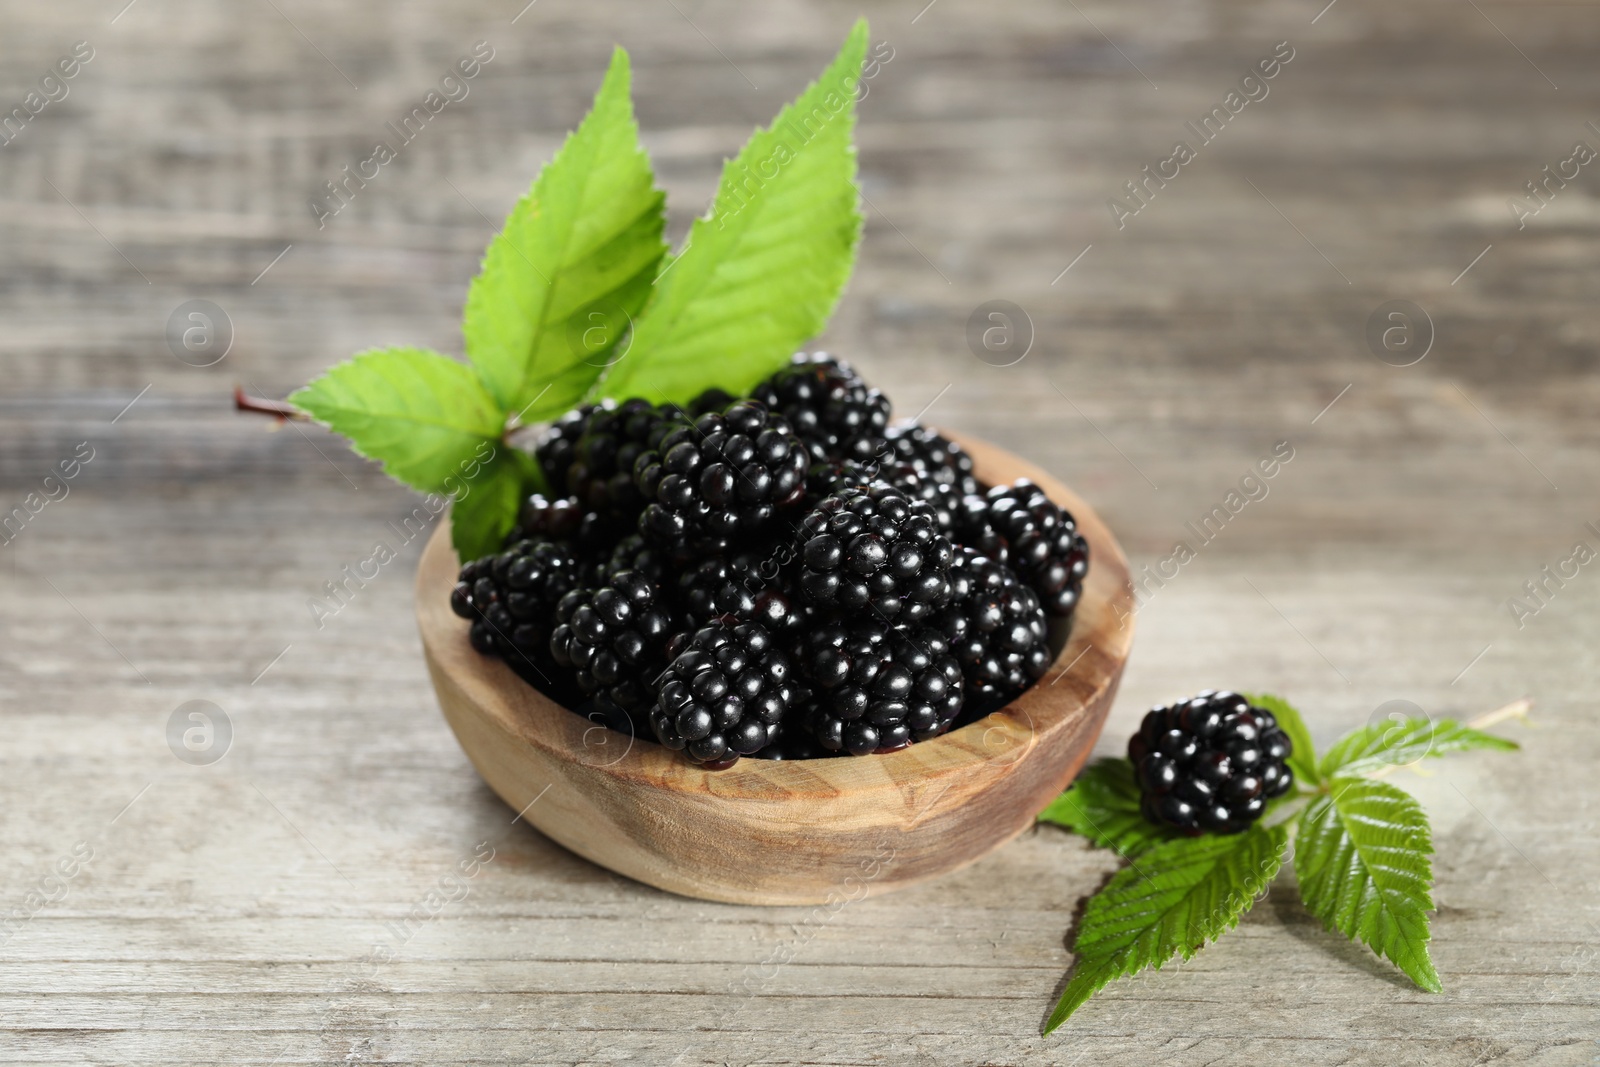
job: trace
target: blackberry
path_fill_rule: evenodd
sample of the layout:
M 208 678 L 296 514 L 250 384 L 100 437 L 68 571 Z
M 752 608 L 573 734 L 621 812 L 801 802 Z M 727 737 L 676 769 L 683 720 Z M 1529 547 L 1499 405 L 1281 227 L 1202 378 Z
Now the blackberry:
M 1036 592 L 1046 612 L 1059 617 L 1071 616 L 1077 605 L 1088 566 L 1089 546 L 1078 530 L 1073 516 L 1050 500 L 1041 488 L 1024 479 L 1010 486 L 995 486 L 983 497 L 964 497 L 956 522 L 958 540 L 1015 569 Z
M 780 511 L 800 504 L 804 495 L 807 452 L 785 423 L 759 402 L 746 400 L 730 405 L 723 414 L 704 414 L 691 424 L 678 426 L 660 440 L 658 449 L 642 453 L 634 465 L 634 485 L 648 502 L 639 521 L 639 533 L 683 558 L 708 556 L 761 533 Z
M 866 384 L 849 365 L 822 352 L 811 355 L 797 354 L 789 364 L 755 387 L 751 395 L 787 419 L 817 462 L 841 459 L 869 460 L 878 452 L 891 412 L 890 400 L 882 393 Z
M 576 444 L 587 427 L 589 418 L 599 408 L 591 404 L 570 410 L 549 426 L 536 446 L 536 457 L 549 485 L 558 492 L 567 486 L 567 474 L 576 456 Z
M 805 683 L 815 691 L 817 703 L 808 724 L 818 743 L 830 752 L 846 751 L 853 755 L 892 751 L 942 734 L 959 715 L 964 702 L 963 675 L 942 633 L 930 628 L 888 627 L 874 621 L 832 622 L 813 628 L 802 646 L 801 667 Z
M 879 460 L 903 475 L 914 475 L 924 480 L 948 486 L 960 497 L 980 492 L 980 484 L 974 474 L 974 461 L 963 447 L 930 428 L 914 422 L 906 422 L 890 427 L 885 434 L 885 445 Z
M 745 557 L 735 557 L 732 561 L 714 556 L 681 573 L 676 582 L 676 603 L 690 626 L 705 626 L 716 620 L 761 624 L 771 635 L 782 637 L 798 629 L 802 618 L 779 575 L 767 576 L 765 567 Z
M 1268 801 L 1289 791 L 1294 777 L 1286 762 L 1293 746 L 1270 712 L 1251 705 L 1238 693 L 1207 690 L 1188 700 L 1150 710 L 1128 745 L 1128 757 L 1134 764 L 1141 793 L 1141 808 L 1146 818 L 1193 834 L 1242 832 L 1261 816 Z
M 511 540 L 535 539 L 568 541 L 578 534 L 585 516 L 582 508 L 575 498 L 561 498 L 553 501 L 536 492 L 525 499 L 519 510 L 518 521 Z
M 640 722 L 654 699 L 652 683 L 665 665 L 668 640 L 679 628 L 657 585 L 640 572 L 626 571 L 614 576 L 609 583 L 596 590 L 574 590 L 562 598 L 555 611 L 556 625 L 548 643 L 555 662 L 574 670 L 579 691 L 594 697 L 603 710 L 619 709 L 635 722 Z
M 596 587 L 608 584 L 613 577 L 625 571 L 636 571 L 643 574 L 658 585 L 665 580 L 667 572 L 667 562 L 657 548 L 636 533 L 622 538 L 591 567 L 592 584 Z
M 649 715 L 656 738 L 666 747 L 684 752 L 694 761 L 716 769 L 733 764 L 739 756 L 752 756 L 768 746 L 795 693 L 790 662 L 763 627 L 757 624 L 709 625 L 695 632 L 665 670 L 656 687 L 656 701 Z
M 713 387 L 703 392 L 688 404 L 687 413 L 692 418 L 697 418 L 705 414 L 722 412 L 738 398 L 721 389 Z
M 1051 663 L 1046 616 L 1035 593 L 1008 567 L 979 554 L 974 548 L 958 547 L 951 571 L 953 593 L 951 606 L 942 613 L 938 622 L 965 677 L 969 714 L 986 714 L 1008 703 L 1045 674 Z
M 635 487 L 632 475 L 634 464 L 641 454 L 657 447 L 670 432 L 685 425 L 683 411 L 675 406 L 657 407 L 642 399 L 630 399 L 618 406 L 606 405 L 590 414 L 585 429 L 574 445 L 574 459 L 567 473 L 567 488 L 586 510 L 602 517 L 633 521 L 646 502 Z
M 556 606 L 576 585 L 580 563 L 570 547 L 557 542 L 522 540 L 496 554 L 464 565 L 451 595 L 451 607 L 457 615 L 472 620 L 470 642 L 480 653 L 499 655 L 526 680 L 554 696 L 566 696 L 549 650 Z
M 800 588 L 808 601 L 852 614 L 872 613 L 891 623 L 924 621 L 948 602 L 951 592 L 949 573 L 955 546 L 939 529 L 931 507 L 882 481 L 867 485 L 846 486 L 824 499 L 803 521 L 800 545 Z

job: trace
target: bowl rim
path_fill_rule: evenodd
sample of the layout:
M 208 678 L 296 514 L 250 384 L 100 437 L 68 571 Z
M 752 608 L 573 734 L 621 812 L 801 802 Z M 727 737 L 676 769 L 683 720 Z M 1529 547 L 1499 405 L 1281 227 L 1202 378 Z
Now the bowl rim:
M 580 757 L 597 747 L 591 739 L 595 730 L 614 733 L 579 716 L 522 679 L 501 659 L 476 653 L 465 638 L 469 623 L 452 612 L 447 601 L 459 564 L 450 542 L 449 515 L 442 516 L 418 563 L 415 610 L 426 652 L 484 715 L 555 759 L 584 763 L 607 776 L 638 786 L 654 786 L 758 800 L 776 795 L 836 795 L 877 789 L 905 794 L 908 780 L 921 784 L 1016 766 L 1044 735 L 1075 726 L 1089 708 L 1100 707 L 1097 735 L 1130 649 L 1134 630 L 1133 589 L 1125 556 L 1104 521 L 1077 493 L 1033 464 L 980 439 L 940 429 L 973 457 L 977 477 L 989 484 L 1008 484 L 1025 477 L 1044 490 L 1051 500 L 1072 513 L 1090 546 L 1090 565 L 1072 627 L 1045 676 L 1010 703 L 963 727 L 890 753 L 791 761 L 744 758 L 725 770 L 706 770 L 647 737 L 632 737 L 620 757 L 591 761 Z M 1005 478 L 984 477 L 998 468 L 1008 470 Z

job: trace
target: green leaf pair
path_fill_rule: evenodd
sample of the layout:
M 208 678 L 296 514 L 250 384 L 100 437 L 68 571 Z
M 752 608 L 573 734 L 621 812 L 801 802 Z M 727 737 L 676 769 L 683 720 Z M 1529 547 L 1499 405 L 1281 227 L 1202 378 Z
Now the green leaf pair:
M 1261 821 L 1237 835 L 1188 837 L 1144 818 L 1134 768 L 1127 759 L 1100 759 L 1038 817 L 1074 830 L 1131 861 L 1088 904 L 1074 946 L 1076 967 L 1043 1033 L 1051 1033 L 1108 981 L 1194 952 L 1232 927 L 1269 885 L 1284 860 L 1290 834 L 1284 806 L 1308 801 L 1295 824 L 1295 865 L 1302 902 L 1328 928 L 1365 943 L 1431 993 L 1443 989 L 1428 953 L 1432 842 L 1426 814 L 1409 793 L 1366 776 L 1432 756 L 1474 749 L 1515 750 L 1512 742 L 1448 720 L 1413 719 L 1367 726 L 1342 738 L 1319 763 L 1301 715 L 1282 698 L 1250 694 L 1249 702 L 1272 712 L 1291 741 L 1296 791 L 1272 803 Z
M 547 489 L 533 457 L 506 442 L 519 426 L 550 420 L 585 401 L 642 397 L 656 403 L 686 403 L 710 387 L 741 396 L 823 329 L 848 280 L 861 230 L 853 139 L 856 95 L 867 43 L 867 22 L 860 20 L 830 68 L 726 164 L 715 200 L 675 258 L 664 243 L 665 202 L 640 139 L 631 103 L 628 53 L 618 47 L 590 112 L 540 173 L 490 244 L 467 298 L 462 329 L 467 364 L 419 348 L 364 350 L 294 393 L 289 400 L 311 417 L 349 438 L 356 453 L 381 462 L 392 477 L 420 491 L 452 495 L 454 547 L 464 561 L 495 550 L 513 526 L 524 491 Z

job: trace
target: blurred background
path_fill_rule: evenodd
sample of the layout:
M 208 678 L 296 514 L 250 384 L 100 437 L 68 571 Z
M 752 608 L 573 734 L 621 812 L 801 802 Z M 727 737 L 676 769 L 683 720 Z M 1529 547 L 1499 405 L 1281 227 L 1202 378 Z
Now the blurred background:
M 355 2 L 5 1 L 0 13 L 0 510 L 27 509 L 0 545 L 0 704 L 4 709 L 0 972 L 0 1062 L 1067 1063 L 1391 1061 L 1384 1042 L 1408 1038 L 1418 1063 L 1586 1063 L 1593 1055 L 1599 859 L 1589 768 L 1600 751 L 1591 705 L 1600 578 L 1564 564 L 1580 541 L 1599 550 L 1595 355 L 1600 99 L 1593 4 L 1339 0 L 1157 2 L 915 0 L 867 5 L 878 68 L 859 110 L 866 233 L 853 281 L 820 345 L 847 357 L 907 414 L 1012 448 L 1071 483 L 1110 523 L 1139 573 L 1187 541 L 1196 557 L 1144 587 L 1134 656 L 1098 752 L 1115 754 L 1148 706 L 1210 686 L 1281 692 L 1301 705 L 1321 743 L 1404 699 L 1433 717 L 1469 717 L 1527 695 L 1537 704 L 1522 756 L 1444 764 L 1411 785 L 1430 805 L 1439 849 L 1435 956 L 1449 992 L 1428 999 L 1314 924 L 1281 886 L 1236 935 L 1182 969 L 1122 983 L 1050 1042 L 1035 1036 L 1066 968 L 1073 910 L 1116 864 L 1048 828 L 933 886 L 861 904 L 802 936 L 799 910 L 734 908 L 674 898 L 594 868 L 518 825 L 475 775 L 436 710 L 410 612 L 416 543 L 321 629 L 307 607 L 417 502 L 322 430 L 234 412 L 234 387 L 277 399 L 361 347 L 408 343 L 457 354 L 465 288 L 500 221 L 587 107 L 614 43 L 632 52 L 638 120 L 668 200 L 674 244 L 709 201 L 723 160 L 824 66 L 862 8 L 807 0 Z M 476 48 L 482 72 L 335 215 L 312 205 Z M 353 962 L 482 840 L 498 858 L 374 976 Z M 1191 529 L 1284 441 L 1294 457 L 1208 541 Z M 176 759 L 168 723 L 192 700 L 217 724 L 211 759 Z M 798 960 L 748 999 L 730 992 L 738 970 L 793 942 Z M 38 887 L 80 843 L 93 854 L 59 889 Z M 998 348 L 975 341 L 998 307 L 1007 331 Z

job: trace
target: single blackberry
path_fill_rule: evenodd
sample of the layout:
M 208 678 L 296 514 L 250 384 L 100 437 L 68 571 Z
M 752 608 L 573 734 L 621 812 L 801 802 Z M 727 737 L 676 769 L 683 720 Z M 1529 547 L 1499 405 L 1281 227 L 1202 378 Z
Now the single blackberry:
M 882 481 L 863 486 L 850 484 L 825 498 L 803 521 L 800 542 L 800 588 L 809 602 L 850 613 L 875 615 L 890 623 L 915 623 L 929 618 L 949 601 L 951 593 L 949 569 L 955 553 L 951 540 L 940 532 L 931 507 Z
M 746 400 L 730 405 L 723 414 L 704 414 L 691 424 L 677 426 L 660 441 L 658 449 L 642 453 L 634 465 L 634 485 L 648 503 L 639 521 L 639 533 L 682 558 L 705 557 L 760 534 L 781 511 L 797 506 L 804 498 L 807 452 L 782 419 L 769 413 L 762 403 Z
M 978 493 L 981 485 L 975 476 L 973 459 L 963 447 L 930 428 L 914 422 L 903 422 L 889 428 L 885 435 L 885 447 L 880 454 L 882 463 L 899 471 L 908 471 L 930 481 L 949 486 L 962 496 Z
M 635 462 L 642 453 L 657 448 L 668 434 L 686 424 L 682 410 L 672 405 L 658 407 L 642 399 L 630 399 L 617 406 L 608 403 L 590 415 L 583 433 L 575 443 L 573 461 L 567 473 L 567 488 L 586 510 L 599 516 L 633 522 L 646 503 L 635 487 L 632 474 Z
M 679 574 L 676 582 L 675 603 L 689 626 L 702 627 L 717 620 L 760 624 L 772 635 L 782 638 L 799 628 L 802 618 L 780 572 L 746 556 L 737 556 L 730 560 L 719 557 L 707 559 Z
M 815 692 L 816 706 L 808 724 L 823 749 L 855 755 L 892 751 L 942 734 L 960 714 L 964 699 L 963 676 L 942 633 L 927 627 L 888 627 L 874 621 L 862 620 L 851 623 L 835 622 L 813 627 L 801 647 L 801 672 L 805 683 Z
M 952 603 L 939 617 L 938 625 L 948 640 L 965 678 L 969 713 L 987 714 L 1009 702 L 1044 675 L 1051 664 L 1046 616 L 1035 593 L 1008 567 L 980 555 L 975 549 L 958 546 L 950 574 L 953 588 Z
M 1141 791 L 1141 808 L 1146 818 L 1193 834 L 1242 832 L 1261 816 L 1269 800 L 1287 793 L 1294 779 L 1286 762 L 1293 746 L 1270 712 L 1251 705 L 1238 693 L 1207 690 L 1188 700 L 1150 710 L 1127 747 Z
M 481 653 L 498 655 L 527 680 L 554 696 L 567 696 L 549 649 L 556 605 L 574 588 L 581 564 L 569 546 L 558 542 L 522 540 L 496 554 L 464 565 L 451 595 L 451 607 L 457 615 L 472 620 L 470 643 Z
M 884 394 L 866 384 L 848 364 L 824 353 L 797 354 L 788 367 L 784 367 L 754 388 L 752 396 L 786 418 L 816 461 L 843 459 L 870 460 L 879 449 L 891 411 L 890 401 Z
M 589 576 L 594 587 L 606 585 L 617 575 L 625 571 L 636 571 L 643 574 L 653 582 L 660 584 L 667 579 L 667 563 L 659 549 L 652 545 L 635 532 L 622 538 L 591 565 Z
M 549 640 L 550 651 L 557 664 L 574 669 L 579 690 L 604 704 L 615 705 L 638 724 L 654 699 L 652 683 L 665 665 L 668 640 L 679 629 L 657 585 L 640 572 L 626 571 L 614 576 L 607 585 L 595 590 L 574 590 L 562 598 L 555 611 L 556 626 Z
M 714 624 L 695 631 L 665 670 L 655 688 L 656 699 L 649 720 L 657 739 L 666 747 L 684 752 L 694 761 L 713 768 L 729 767 L 740 755 L 753 756 L 769 744 L 795 693 L 789 660 L 761 625 L 743 623 L 734 625 Z
M 536 457 L 549 485 L 557 492 L 563 491 L 567 484 L 567 474 L 576 456 L 576 444 L 587 427 L 590 416 L 598 409 L 596 405 L 588 404 L 568 411 L 548 427 L 536 446 Z
M 1050 500 L 1043 490 L 1024 478 L 1009 486 L 995 486 L 983 497 L 965 496 L 956 517 L 956 539 L 1013 568 L 1036 591 L 1046 612 L 1059 617 L 1070 616 L 1076 608 L 1089 561 L 1089 545 L 1078 531 L 1074 517 Z
M 690 418 L 697 418 L 705 414 L 722 412 L 738 398 L 721 389 L 713 387 L 704 391 L 691 401 L 687 408 L 687 412 Z
M 517 525 L 510 540 L 512 542 L 525 539 L 570 541 L 579 531 L 585 516 L 582 508 L 574 497 L 552 500 L 537 492 L 526 498 L 520 508 Z

